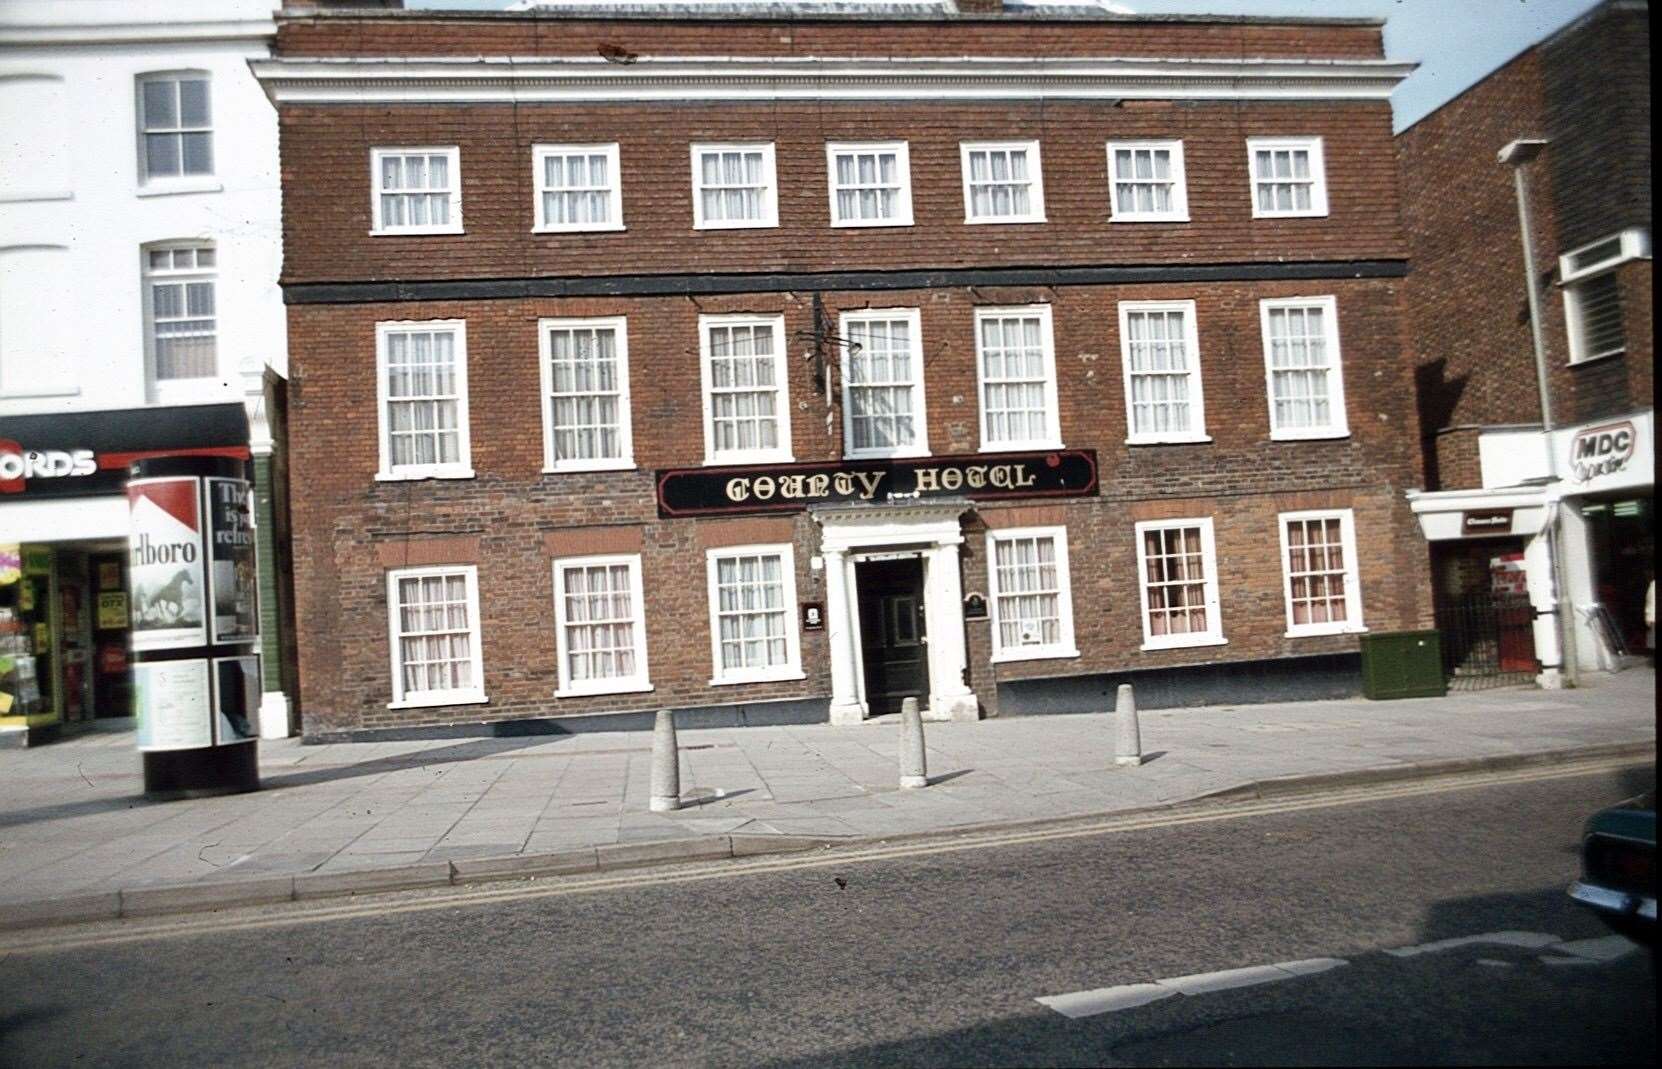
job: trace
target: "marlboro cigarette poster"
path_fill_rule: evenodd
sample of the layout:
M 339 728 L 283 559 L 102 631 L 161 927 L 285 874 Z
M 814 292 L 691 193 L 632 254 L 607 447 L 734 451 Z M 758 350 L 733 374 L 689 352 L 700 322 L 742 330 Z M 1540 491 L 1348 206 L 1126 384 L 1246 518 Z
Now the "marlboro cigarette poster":
M 208 549 L 212 595 L 212 641 L 216 643 L 252 641 L 257 637 L 255 553 L 249 485 L 244 479 L 210 478 L 205 480 L 208 503 L 209 528 Z
M 129 581 L 131 593 L 132 648 L 140 652 L 205 645 L 206 641 L 202 513 L 196 477 L 162 477 L 129 481 L 128 488 L 130 511 Z

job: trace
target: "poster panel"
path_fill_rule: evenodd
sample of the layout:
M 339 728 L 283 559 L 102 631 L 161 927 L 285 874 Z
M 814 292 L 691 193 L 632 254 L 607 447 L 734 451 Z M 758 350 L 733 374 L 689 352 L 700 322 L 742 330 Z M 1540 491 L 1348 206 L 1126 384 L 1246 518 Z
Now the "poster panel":
M 258 655 L 214 659 L 214 745 L 226 745 L 254 739 L 258 736 L 257 713 L 261 697 L 261 686 Z
M 213 643 L 255 641 L 258 630 L 254 535 L 252 524 L 250 485 L 243 479 L 208 477 L 205 482 L 208 505 L 208 556 L 210 569 L 212 636 Z
M 131 640 L 134 651 L 151 651 L 192 647 L 206 644 L 206 616 L 201 508 L 195 476 L 186 476 L 130 480 L 128 488 L 130 510 L 129 581 L 131 593 Z
M 205 658 L 136 663 L 132 665 L 133 692 L 138 748 L 140 752 L 194 749 L 211 746 L 213 742 L 209 686 L 209 663 Z

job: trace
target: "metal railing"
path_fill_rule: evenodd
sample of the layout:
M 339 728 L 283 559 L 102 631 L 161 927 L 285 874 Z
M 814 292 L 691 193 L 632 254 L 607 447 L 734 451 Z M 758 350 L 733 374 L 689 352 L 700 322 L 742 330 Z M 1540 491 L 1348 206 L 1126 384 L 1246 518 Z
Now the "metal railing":
M 1435 603 L 1435 619 L 1442 638 L 1443 666 L 1451 690 L 1475 690 L 1531 683 L 1540 669 L 1535 653 L 1533 632 L 1534 610 L 1526 594 L 1480 594 Z

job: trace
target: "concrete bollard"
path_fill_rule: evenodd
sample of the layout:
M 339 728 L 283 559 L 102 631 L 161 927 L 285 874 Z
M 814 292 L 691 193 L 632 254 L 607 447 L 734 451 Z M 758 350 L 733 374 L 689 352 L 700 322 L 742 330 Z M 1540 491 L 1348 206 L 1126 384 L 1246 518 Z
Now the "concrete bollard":
M 650 810 L 654 812 L 676 811 L 681 807 L 679 782 L 678 749 L 673 714 L 670 709 L 662 709 L 657 712 L 653 739 Z
M 1140 739 L 1140 732 L 1132 684 L 1122 684 L 1117 687 L 1116 708 L 1116 725 L 1115 760 L 1118 765 L 1140 765 L 1143 761 Z
M 900 787 L 905 788 L 922 788 L 928 786 L 924 735 L 920 710 L 916 697 L 906 697 L 902 702 L 899 756 L 900 774 Z

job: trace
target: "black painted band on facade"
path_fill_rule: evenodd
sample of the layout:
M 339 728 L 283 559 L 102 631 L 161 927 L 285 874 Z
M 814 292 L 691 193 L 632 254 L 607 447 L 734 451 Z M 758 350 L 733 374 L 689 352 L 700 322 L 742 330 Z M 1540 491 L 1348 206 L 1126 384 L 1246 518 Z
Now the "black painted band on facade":
M 1264 263 L 1036 267 L 780 273 L 625 275 L 568 277 L 352 282 L 283 283 L 285 304 L 295 305 L 553 297 L 707 295 L 762 292 L 899 290 L 976 286 L 1035 286 L 1385 278 L 1403 278 L 1409 269 L 1406 260 L 1348 260 Z

